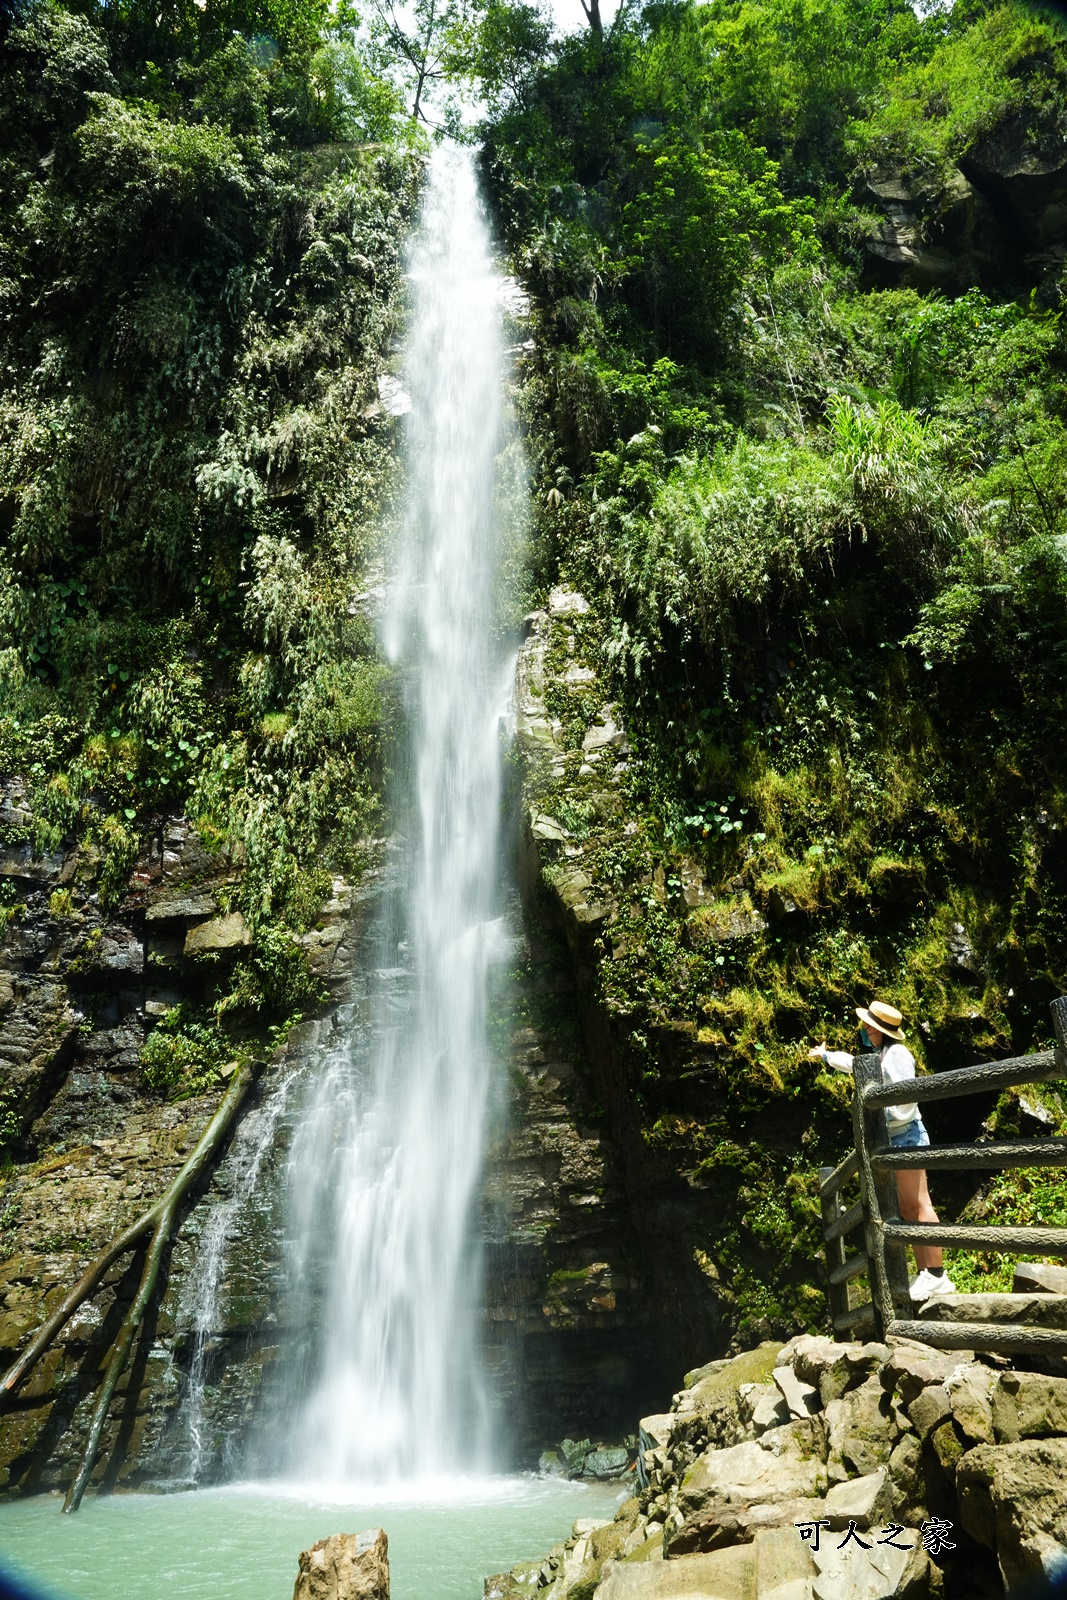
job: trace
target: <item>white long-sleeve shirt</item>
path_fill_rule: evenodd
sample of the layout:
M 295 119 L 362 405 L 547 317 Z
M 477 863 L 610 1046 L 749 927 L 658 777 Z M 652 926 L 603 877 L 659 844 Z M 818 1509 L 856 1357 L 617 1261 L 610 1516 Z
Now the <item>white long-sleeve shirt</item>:
M 915 1077 L 915 1059 L 903 1043 L 895 1042 L 880 1052 L 883 1083 L 896 1083 Z M 886 1107 L 887 1128 L 892 1136 L 920 1117 L 919 1106 L 915 1103 Z M 854 1056 L 848 1052 L 827 1051 L 824 1058 L 828 1064 L 840 1071 L 852 1073 Z

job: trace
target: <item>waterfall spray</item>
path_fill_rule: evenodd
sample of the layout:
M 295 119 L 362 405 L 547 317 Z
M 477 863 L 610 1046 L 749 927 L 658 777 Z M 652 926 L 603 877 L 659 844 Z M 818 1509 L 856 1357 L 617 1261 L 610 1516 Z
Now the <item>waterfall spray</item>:
M 498 933 L 500 722 L 507 703 L 509 665 L 492 629 L 496 558 L 493 470 L 502 439 L 499 293 L 471 157 L 443 148 L 431 160 L 421 216 L 408 259 L 412 304 L 406 352 L 408 501 L 399 561 L 385 623 L 385 647 L 406 685 L 409 737 L 406 791 L 397 797 L 400 845 L 378 922 L 378 971 L 371 974 L 370 1025 L 348 1053 L 327 1066 L 294 1140 L 290 1164 L 294 1283 L 310 1282 L 325 1259 L 325 1296 L 295 1431 L 298 1470 L 320 1481 L 407 1478 L 488 1466 L 485 1390 L 479 1356 L 480 1265 L 475 1226 L 491 1081 L 486 1031 L 487 992 Z

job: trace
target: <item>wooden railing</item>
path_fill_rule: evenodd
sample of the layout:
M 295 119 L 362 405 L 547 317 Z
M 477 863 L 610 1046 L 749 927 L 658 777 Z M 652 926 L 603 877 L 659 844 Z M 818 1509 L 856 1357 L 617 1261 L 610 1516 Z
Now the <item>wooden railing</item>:
M 820 1187 L 830 1315 L 835 1337 L 853 1338 L 866 1332 L 880 1339 L 892 1333 L 944 1348 L 1020 1351 L 1029 1349 L 1067 1350 L 1067 1331 L 1005 1322 L 941 1322 L 915 1319 L 909 1288 L 906 1246 L 944 1246 L 982 1251 L 1067 1257 L 1067 1227 L 906 1223 L 900 1218 L 895 1173 L 901 1169 L 978 1170 L 1067 1166 L 1067 1138 L 1053 1137 L 895 1150 L 889 1144 L 884 1108 L 904 1100 L 920 1104 L 1067 1077 L 1067 999 L 1054 1000 L 1051 1009 L 1057 1044 L 1054 1050 L 884 1085 L 878 1054 L 859 1055 L 854 1060 L 853 1126 L 855 1147 L 836 1168 L 820 1168 Z M 850 1282 L 866 1276 L 871 1299 L 856 1306 L 850 1305 Z M 849 1257 L 845 1240 L 862 1228 L 863 1248 Z M 849 1193 L 854 1181 L 859 1192 L 853 1201 Z

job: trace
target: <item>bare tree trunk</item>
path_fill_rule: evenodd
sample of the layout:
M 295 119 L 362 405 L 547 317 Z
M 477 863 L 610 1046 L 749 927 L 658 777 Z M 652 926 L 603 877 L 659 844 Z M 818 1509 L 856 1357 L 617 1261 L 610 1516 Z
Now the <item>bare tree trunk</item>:
M 412 113 L 412 121 L 418 121 L 421 113 L 421 100 L 425 79 L 425 64 L 420 70 L 418 75 L 415 98 Z
M 591 30 L 599 37 L 603 37 L 603 25 L 600 13 L 599 0 L 580 0 L 584 12 Z

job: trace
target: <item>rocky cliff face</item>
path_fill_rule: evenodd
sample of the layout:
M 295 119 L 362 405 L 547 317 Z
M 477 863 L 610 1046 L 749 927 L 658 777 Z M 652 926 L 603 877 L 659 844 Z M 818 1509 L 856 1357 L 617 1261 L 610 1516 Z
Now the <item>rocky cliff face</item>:
M 906 286 L 952 293 L 978 285 L 987 290 L 1016 291 L 1035 285 L 1051 286 L 1063 266 L 1067 228 L 1067 173 L 1062 132 L 1053 115 L 1037 116 L 1028 108 L 1009 115 L 975 141 L 951 168 L 934 176 L 891 163 L 869 169 L 858 181 L 855 198 L 878 217 L 864 241 L 866 283 L 872 287 Z
M 518 677 L 518 738 L 524 761 L 520 857 L 534 1009 L 542 1025 L 516 1037 L 527 1044 L 512 1122 L 517 1138 L 541 1162 L 558 1160 L 563 1201 L 542 1231 L 541 1254 L 549 1286 L 540 1321 L 528 1312 L 519 1332 L 526 1350 L 553 1346 L 550 1330 L 559 1330 L 575 1348 L 589 1379 L 581 1426 L 625 1432 L 626 1404 L 644 1404 L 684 1352 L 725 1342 L 714 1283 L 696 1261 L 703 1196 L 679 1172 L 685 1160 L 663 1160 L 648 1146 L 633 1061 L 597 972 L 623 950 L 619 885 L 605 871 L 605 849 L 640 855 L 643 843 L 622 786 L 630 749 L 615 706 L 604 702 L 595 666 L 596 621 L 581 595 L 557 588 L 544 611 L 531 616 Z M 657 1047 L 677 1083 L 700 1075 L 700 1048 L 688 1036 L 676 1038 L 667 1017 Z M 546 1110 L 570 1104 L 580 1138 L 557 1156 Z M 621 892 L 666 898 L 651 858 Z M 695 875 L 687 891 L 698 902 L 703 888 Z M 546 1060 L 545 1041 L 554 1037 L 558 1048 Z M 555 941 L 555 960 L 544 960 Z
M 8 1160 L 0 1196 L 0 1359 L 7 1364 L 95 1253 L 160 1195 L 197 1141 L 221 1097 L 225 1065 L 210 1091 L 173 1103 L 146 1086 L 138 1069 L 142 1047 L 156 1020 L 177 1003 L 210 1001 L 220 972 L 248 939 L 241 916 L 227 908 L 241 863 L 207 851 L 183 817 L 161 818 L 134 866 L 126 892 L 109 911 L 101 907 L 95 860 L 74 848 L 35 860 L 28 842 L 5 849 L 0 870 L 12 910 L 0 952 L 5 1141 L 23 1160 Z M 188 1472 L 188 1448 L 171 1426 L 181 1408 L 190 1353 L 185 1311 L 207 1221 L 239 1188 L 257 1120 L 338 1020 L 341 997 L 347 991 L 358 925 L 351 892 L 340 881 L 307 942 L 310 964 L 334 998 L 323 1021 L 295 1029 L 264 1065 L 257 1094 L 210 1186 L 188 1215 L 175 1245 L 166 1288 L 113 1410 L 101 1479 L 134 1483 Z M 0 1473 L 8 1490 L 59 1487 L 79 1453 L 97 1369 L 136 1285 L 135 1265 L 127 1255 L 108 1275 L 103 1290 L 73 1318 L 0 1422 Z M 263 1365 L 278 1342 L 274 1308 L 279 1265 L 277 1203 L 280 1150 L 272 1143 L 256 1184 L 256 1204 L 235 1214 L 231 1258 L 241 1264 L 223 1286 L 210 1355 L 211 1390 L 200 1467 L 210 1473 L 251 1409 Z M 25 827 L 17 785 L 6 792 L 6 818 Z

